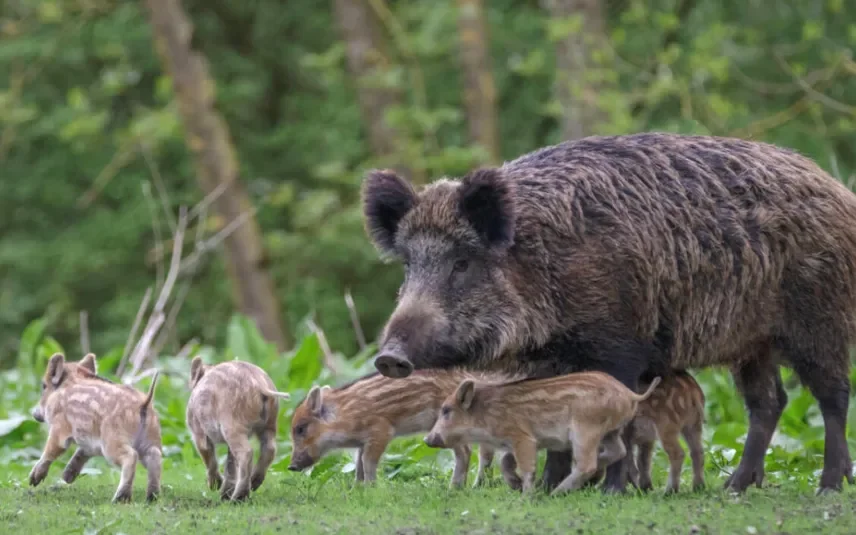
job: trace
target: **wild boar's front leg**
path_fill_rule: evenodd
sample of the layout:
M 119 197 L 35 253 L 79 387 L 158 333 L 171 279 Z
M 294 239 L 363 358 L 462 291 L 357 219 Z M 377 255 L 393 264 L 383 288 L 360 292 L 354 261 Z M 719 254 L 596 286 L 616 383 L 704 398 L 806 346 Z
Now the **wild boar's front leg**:
M 492 446 L 485 444 L 479 444 L 479 453 L 478 457 L 479 461 L 478 466 L 478 471 L 472 487 L 475 488 L 486 484 L 488 473 L 491 467 L 495 454 L 495 452 Z
M 365 484 L 375 482 L 378 464 L 388 444 L 392 437 L 392 429 L 386 429 L 380 432 L 375 432 L 371 438 L 363 445 L 361 458 L 363 467 Z
M 62 474 L 62 479 L 68 484 L 73 483 L 79 475 L 85 465 L 92 457 L 88 455 L 80 448 L 78 448 L 66 466 Z
M 38 486 L 45 478 L 51 465 L 58 457 L 64 453 L 66 449 L 64 437 L 59 433 L 55 427 L 51 427 L 41 458 L 33 468 L 29 476 L 29 481 L 31 486 Z
M 522 477 L 522 489 L 524 493 L 531 493 L 534 489 L 535 474 L 537 463 L 537 444 L 535 440 L 529 437 L 522 437 L 515 441 L 512 448 L 514 457 Z
M 455 465 L 450 485 L 451 487 L 460 488 L 466 481 L 470 463 L 471 449 L 468 445 L 464 444 L 454 448 L 455 460 Z

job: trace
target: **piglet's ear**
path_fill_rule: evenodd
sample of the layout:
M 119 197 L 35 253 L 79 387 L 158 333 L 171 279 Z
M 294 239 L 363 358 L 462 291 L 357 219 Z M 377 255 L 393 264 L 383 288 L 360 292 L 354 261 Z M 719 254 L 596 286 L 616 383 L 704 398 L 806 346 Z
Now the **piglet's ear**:
M 79 363 L 80 366 L 93 374 L 97 374 L 97 366 L 96 357 L 93 353 L 89 353 L 83 357 Z
M 65 362 L 64 354 L 56 353 L 49 360 L 47 368 L 47 375 L 53 387 L 57 387 L 62 382 L 65 372 L 64 366 Z
M 192 359 L 190 369 L 190 380 L 191 386 L 196 384 L 200 380 L 204 374 L 204 365 L 203 361 L 201 357 L 197 355 Z
M 460 213 L 472 226 L 487 246 L 503 249 L 513 245 L 516 219 L 512 184 L 497 168 L 486 168 L 471 172 L 461 180 L 458 205 Z
M 317 415 L 321 413 L 323 405 L 323 394 L 325 390 L 316 385 L 311 388 L 307 397 L 307 407 L 312 414 Z
M 465 379 L 459 386 L 456 392 L 456 399 L 463 411 L 468 411 L 472 405 L 475 394 L 475 387 L 474 382 L 470 379 Z
M 363 184 L 362 193 L 365 222 L 365 228 L 378 250 L 384 254 L 392 254 L 397 231 L 400 221 L 417 205 L 418 197 L 411 184 L 391 170 L 372 170 L 367 176 Z

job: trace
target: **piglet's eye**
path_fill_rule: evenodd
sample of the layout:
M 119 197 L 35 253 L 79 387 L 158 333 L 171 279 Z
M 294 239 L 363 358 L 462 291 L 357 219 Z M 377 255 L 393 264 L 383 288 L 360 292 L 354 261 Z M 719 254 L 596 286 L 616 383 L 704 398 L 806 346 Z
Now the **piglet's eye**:
M 443 407 L 441 410 L 441 412 L 442 416 L 448 418 L 451 412 L 451 411 L 450 407 Z
M 46 390 L 46 384 L 47 383 L 43 382 L 42 381 L 41 386 L 42 391 Z
M 304 423 L 296 427 L 295 432 L 296 436 L 303 436 L 305 433 L 307 429 L 307 424 Z

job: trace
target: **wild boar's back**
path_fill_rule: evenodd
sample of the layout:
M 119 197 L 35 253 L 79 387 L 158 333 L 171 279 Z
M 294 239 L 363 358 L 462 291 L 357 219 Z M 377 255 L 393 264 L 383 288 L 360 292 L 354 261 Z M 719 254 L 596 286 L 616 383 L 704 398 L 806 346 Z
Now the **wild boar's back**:
M 513 184 L 516 220 L 511 270 L 518 272 L 516 284 L 529 303 L 540 303 L 541 315 L 557 327 L 552 333 L 602 321 L 619 329 L 631 329 L 642 339 L 657 341 L 675 366 L 704 366 L 738 360 L 752 344 L 789 335 L 795 305 L 836 328 L 836 335 L 852 340 L 856 302 L 856 196 L 809 159 L 791 151 L 766 144 L 735 139 L 650 133 L 624 136 L 587 138 L 535 151 L 503 165 L 499 171 Z

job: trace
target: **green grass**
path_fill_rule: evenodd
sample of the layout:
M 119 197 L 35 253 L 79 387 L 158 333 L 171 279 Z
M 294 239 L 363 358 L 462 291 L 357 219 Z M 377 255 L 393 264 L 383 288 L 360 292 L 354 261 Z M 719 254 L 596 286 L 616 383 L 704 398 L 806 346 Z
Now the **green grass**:
M 452 491 L 447 488 L 453 462 L 452 452 L 426 447 L 420 435 L 394 440 L 386 450 L 374 488 L 353 487 L 353 463 L 347 455 L 330 455 L 303 475 L 286 471 L 292 450 L 288 431 L 293 410 L 313 384 L 336 384 L 372 370 L 372 347 L 351 358 L 336 354 L 339 369 L 347 372 L 335 378 L 324 365 L 317 337 L 308 334 L 293 350 L 281 353 L 265 341 L 246 318 L 237 317 L 229 324 L 226 348 L 201 347 L 196 350 L 210 363 L 239 358 L 258 364 L 269 373 L 279 389 L 291 392 L 292 400 L 283 403 L 279 419 L 279 452 L 266 482 L 248 505 L 221 504 L 219 496 L 206 489 L 203 467 L 184 424 L 189 360 L 163 355 L 155 363 L 162 372 L 155 399 L 163 433 L 164 487 L 160 502 L 151 506 L 144 505 L 145 470 L 138 468 L 133 505 L 110 505 L 120 474 L 101 459 L 91 461 L 84 476 L 70 486 L 57 482 L 71 451 L 54 464 L 47 480 L 34 490 L 27 487 L 27 474 L 41 453 L 47 430 L 28 415 L 39 398 L 39 382 L 49 355 L 63 348 L 43 332 L 44 326 L 37 321 L 24 333 L 16 368 L 0 371 L 0 524 L 5 532 L 68 533 L 377 533 L 646 533 L 856 533 L 856 491 L 847 487 L 841 495 L 813 496 L 823 464 L 824 425 L 815 399 L 800 386 L 790 370 L 782 370 L 789 401 L 766 456 L 767 486 L 735 498 L 721 489 L 724 478 L 739 463 L 748 427 L 745 406 L 726 371 L 711 369 L 694 372 L 706 395 L 705 458 L 709 490 L 699 494 L 689 493 L 689 462 L 685 467 L 684 489 L 679 496 L 665 498 L 659 490 L 647 495 L 615 497 L 591 490 L 560 498 L 539 495 L 530 501 L 500 485 L 485 489 Z M 114 380 L 122 347 L 98 356 L 99 373 Z M 655 486 L 662 490 L 668 463 L 660 447 L 654 457 Z M 856 450 L 856 397 L 852 399 L 847 431 L 851 450 Z M 148 388 L 148 378 L 135 386 L 142 391 Z M 856 394 L 856 366 L 851 379 Z M 470 477 L 472 482 L 476 464 L 474 455 Z
M 26 485 L 27 467 L 19 466 L 6 471 L 0 484 L 0 522 L 6 533 L 99 533 L 103 534 L 196 533 L 426 533 L 540 533 L 683 533 L 793 533 L 853 533 L 856 528 L 856 490 L 847 487 L 842 494 L 815 497 L 813 486 L 803 481 L 750 489 L 745 496 L 734 496 L 721 490 L 721 478 L 709 478 L 709 490 L 697 494 L 685 489 L 678 496 L 666 497 L 656 490 L 647 495 L 607 496 L 594 489 L 553 499 L 542 493 L 530 500 L 495 481 L 490 488 L 454 490 L 447 489 L 448 478 L 440 473 L 408 481 L 380 480 L 374 488 L 358 487 L 343 473 L 322 482 L 294 472 L 273 473 L 246 504 L 221 503 L 216 495 L 206 489 L 202 465 L 166 468 L 162 496 L 155 505 L 144 504 L 145 471 L 138 470 L 133 504 L 116 506 L 109 502 L 118 480 L 118 472 L 96 462 L 102 474 L 81 476 L 72 486 L 59 482 L 62 463 L 56 463 L 44 484 L 33 490 Z

